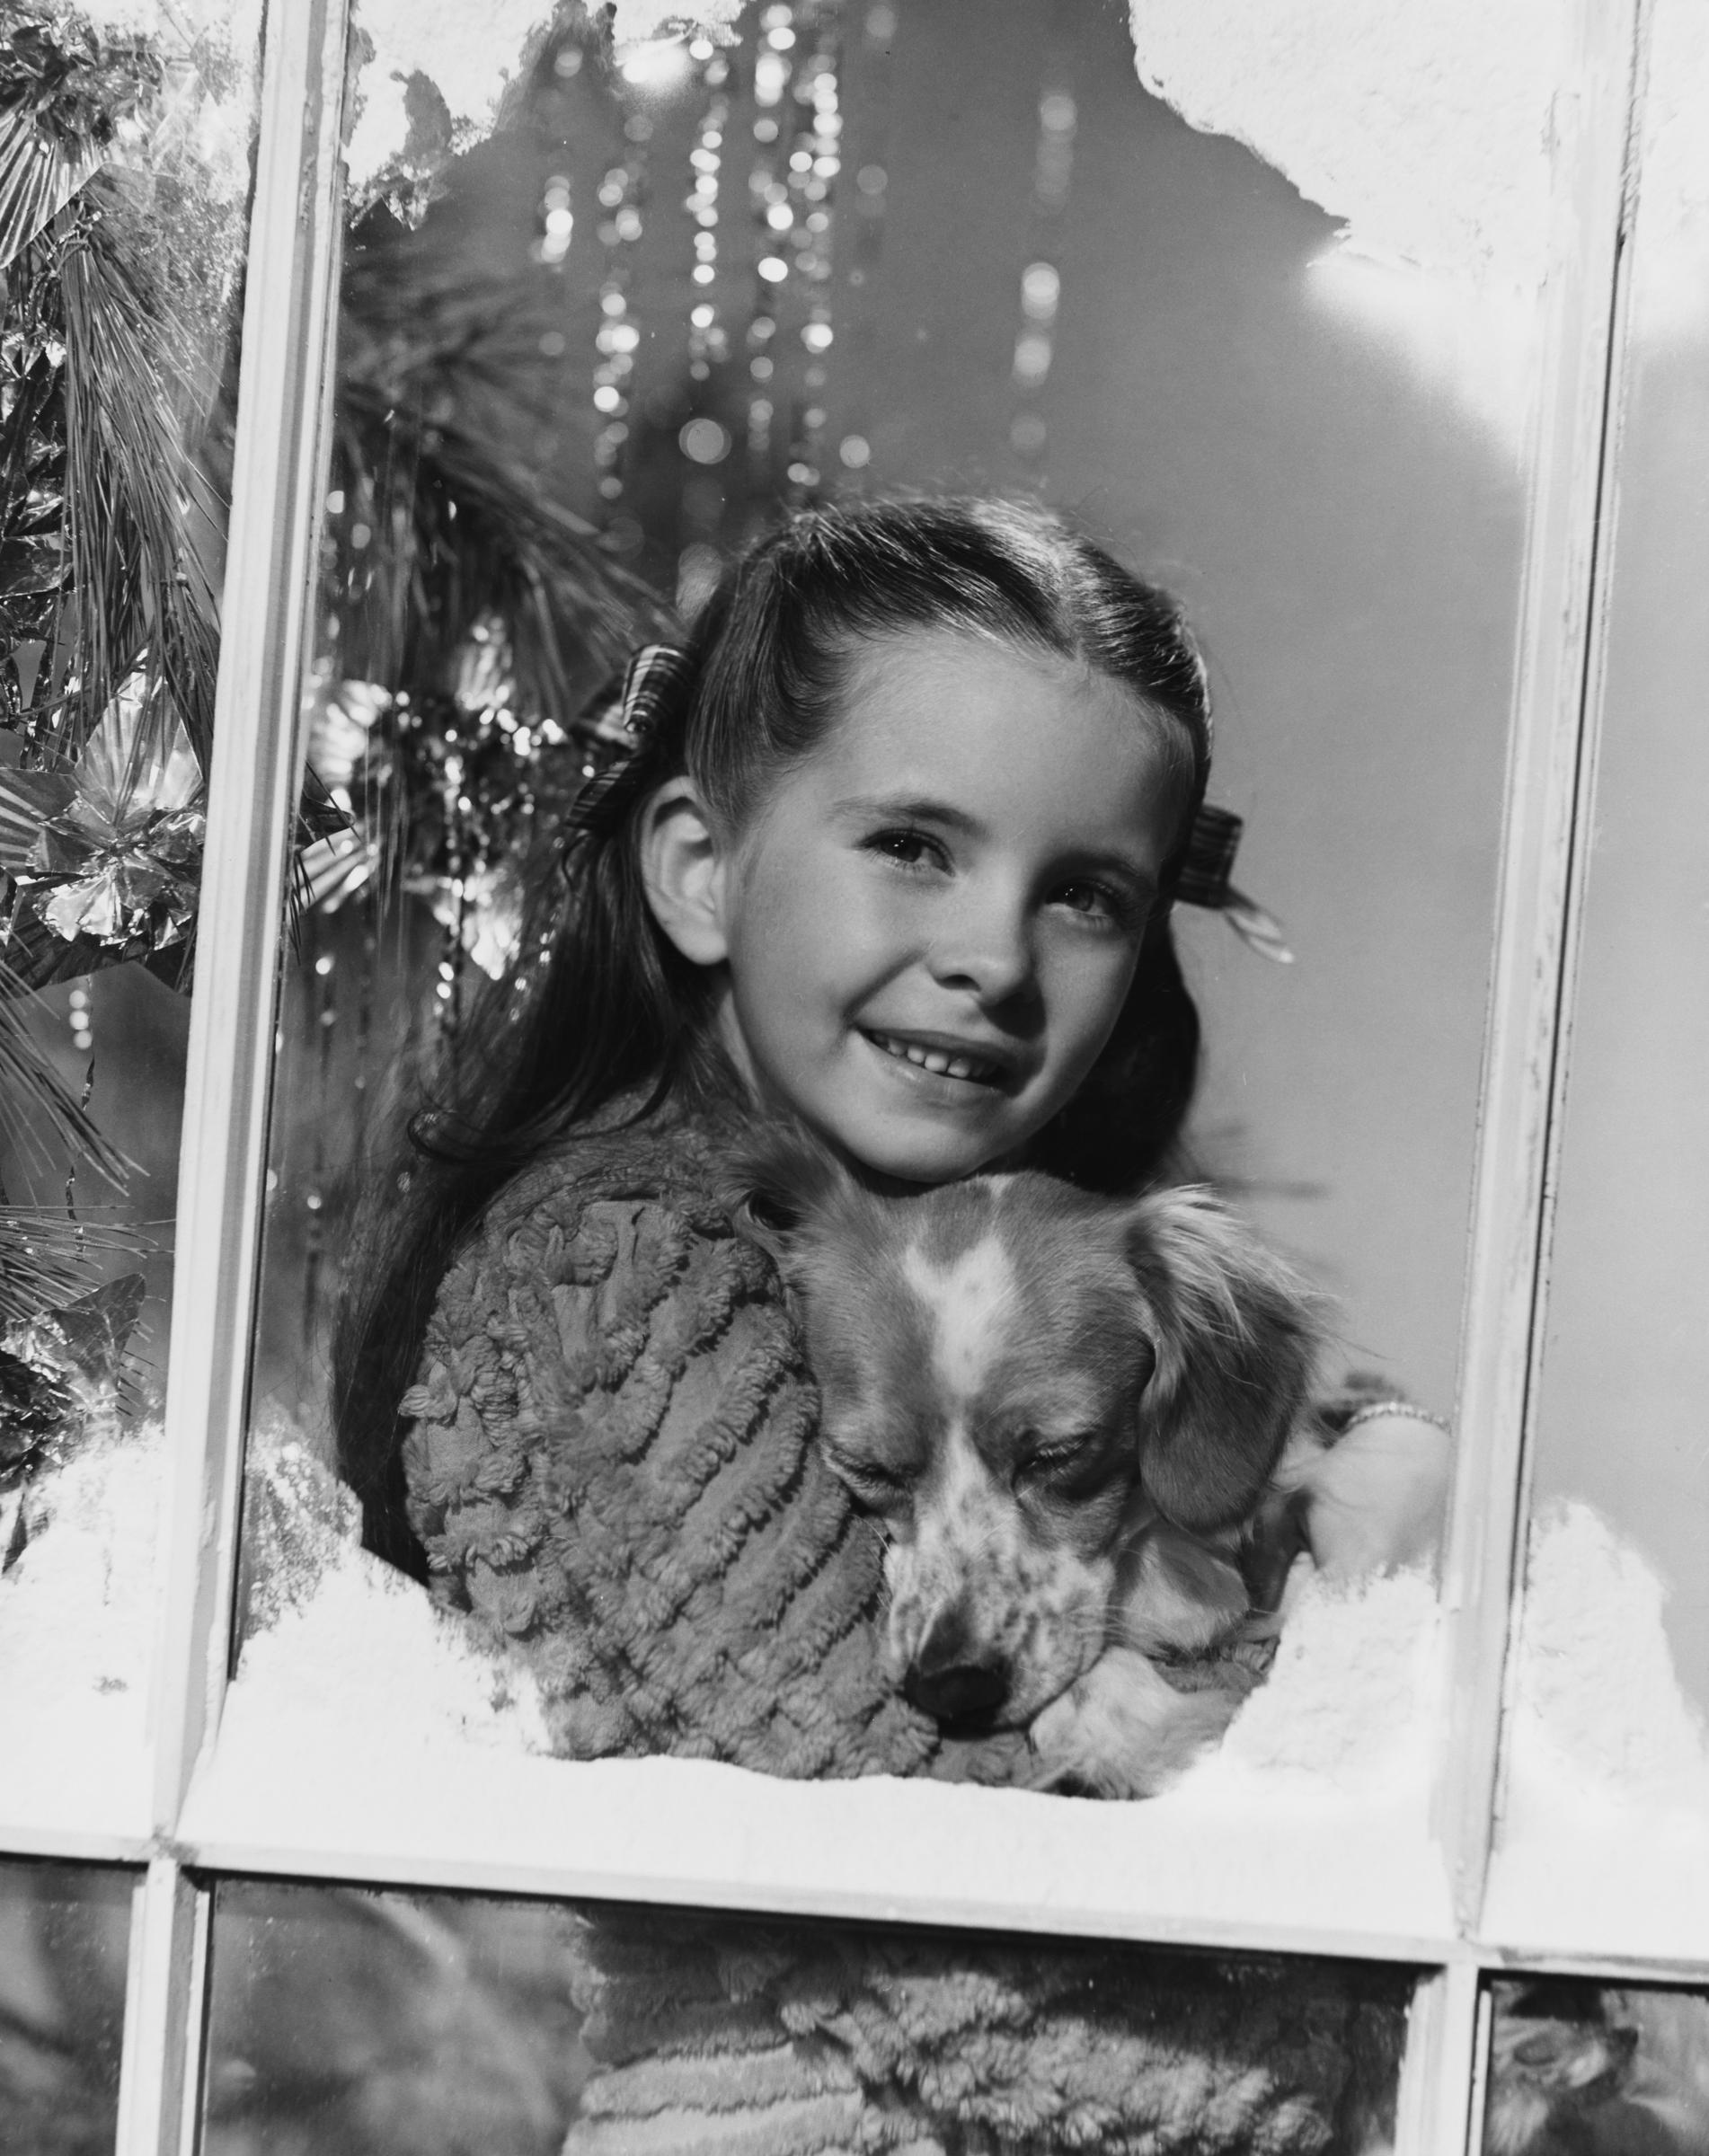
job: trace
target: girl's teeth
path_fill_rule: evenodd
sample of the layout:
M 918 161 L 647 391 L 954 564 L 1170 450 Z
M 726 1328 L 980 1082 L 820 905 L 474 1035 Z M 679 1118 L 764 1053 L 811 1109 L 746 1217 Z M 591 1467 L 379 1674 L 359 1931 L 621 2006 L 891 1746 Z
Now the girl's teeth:
M 938 1074 L 944 1074 L 964 1080 L 973 1079 L 984 1068 L 968 1057 L 951 1055 L 943 1051 L 930 1050 L 880 1034 L 872 1037 L 887 1053 Z

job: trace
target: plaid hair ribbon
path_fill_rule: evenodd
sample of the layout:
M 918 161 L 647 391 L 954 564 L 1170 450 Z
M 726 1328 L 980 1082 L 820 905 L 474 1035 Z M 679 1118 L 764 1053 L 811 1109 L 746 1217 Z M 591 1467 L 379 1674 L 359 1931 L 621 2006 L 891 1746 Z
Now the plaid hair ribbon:
M 1208 803 L 1200 803 L 1191 829 L 1187 847 L 1173 895 L 1177 901 L 1221 913 L 1238 935 L 1256 952 L 1277 962 L 1292 963 L 1293 957 L 1277 919 L 1235 888 L 1229 880 L 1244 826 L 1241 817 Z
M 678 648 L 655 642 L 636 649 L 620 680 L 615 679 L 589 703 L 577 722 L 579 731 L 621 749 L 633 749 L 649 729 L 662 701 L 687 675 L 688 656 Z

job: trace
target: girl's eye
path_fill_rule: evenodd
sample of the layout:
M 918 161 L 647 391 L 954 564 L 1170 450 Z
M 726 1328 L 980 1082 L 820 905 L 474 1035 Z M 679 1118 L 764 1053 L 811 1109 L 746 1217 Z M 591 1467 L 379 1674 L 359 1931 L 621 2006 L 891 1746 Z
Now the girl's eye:
M 1095 882 L 1079 881 L 1064 886 L 1056 895 L 1057 903 L 1091 921 L 1107 922 L 1111 926 L 1125 928 L 1132 924 L 1136 909 L 1132 902 L 1126 895 Z
M 942 844 L 928 833 L 915 828 L 899 827 L 877 831 L 864 841 L 865 849 L 903 867 L 947 866 L 947 856 Z

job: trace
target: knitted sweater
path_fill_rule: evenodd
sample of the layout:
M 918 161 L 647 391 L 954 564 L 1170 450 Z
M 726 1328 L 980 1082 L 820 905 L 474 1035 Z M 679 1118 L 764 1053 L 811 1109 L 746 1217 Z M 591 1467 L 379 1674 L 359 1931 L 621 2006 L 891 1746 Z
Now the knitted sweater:
M 1066 1945 L 639 1911 L 603 1912 L 584 1929 L 583 2039 L 606 2068 L 586 2085 L 563 2156 L 788 2156 L 894 2151 L 915 2156 L 1350 2156 L 1390 2140 L 1410 1973 L 1381 1967 L 1138 1952 L 1099 1942 Z
M 897 1693 L 878 1662 L 881 1542 L 824 1465 L 814 1444 L 818 1401 L 767 1259 L 731 1232 L 720 1197 L 721 1162 L 736 1134 L 717 1120 L 656 1117 L 640 1127 L 578 1137 L 519 1176 L 494 1202 L 443 1282 L 427 1334 L 421 1381 L 403 1399 L 411 1520 L 427 1551 L 436 1595 L 522 1651 L 538 1675 L 554 1751 L 570 1757 L 659 1753 L 705 1756 L 793 1777 L 919 1772 L 1004 1781 L 1025 1763 L 1021 1736 L 951 1743 Z

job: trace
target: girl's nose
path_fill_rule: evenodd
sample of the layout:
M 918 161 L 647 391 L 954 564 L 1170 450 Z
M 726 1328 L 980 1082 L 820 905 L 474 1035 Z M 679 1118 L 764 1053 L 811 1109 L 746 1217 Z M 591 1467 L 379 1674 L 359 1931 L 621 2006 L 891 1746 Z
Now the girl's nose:
M 984 1004 L 996 1006 L 1029 994 L 1035 985 L 1035 960 L 1030 923 L 1023 908 L 994 897 L 963 905 L 935 945 L 932 962 L 934 976 L 943 985 L 970 992 Z

